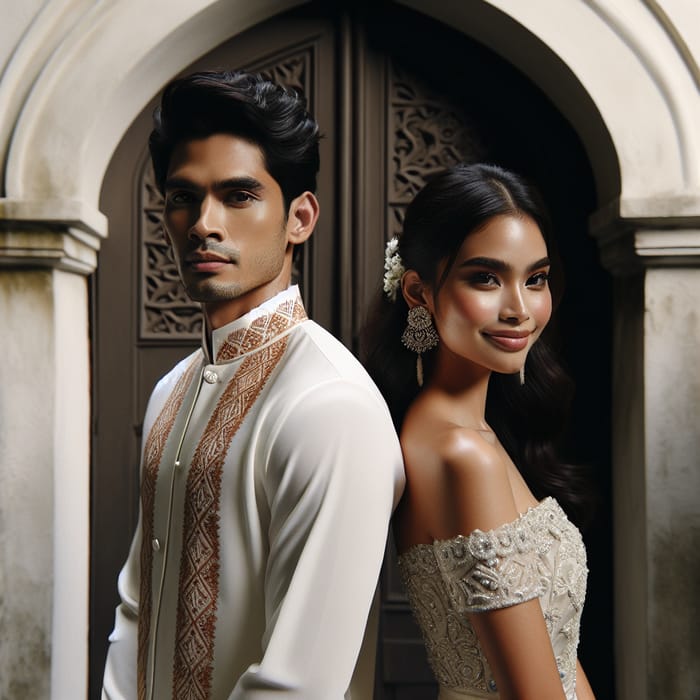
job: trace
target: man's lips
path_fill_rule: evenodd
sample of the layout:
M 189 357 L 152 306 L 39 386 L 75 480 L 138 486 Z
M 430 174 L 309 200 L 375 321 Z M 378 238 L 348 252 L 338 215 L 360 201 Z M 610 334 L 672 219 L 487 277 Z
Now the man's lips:
M 202 272 L 212 272 L 220 269 L 225 266 L 235 262 L 230 258 L 209 252 L 189 253 L 185 258 L 185 261 L 188 266 L 195 271 Z
M 230 262 L 221 260 L 195 260 L 188 263 L 189 267 L 193 270 L 199 272 L 212 272 L 220 269 L 231 263 Z
M 484 332 L 483 334 L 487 339 L 502 349 L 511 352 L 517 352 L 526 348 L 529 342 L 529 337 L 531 333 L 528 331 L 504 331 Z

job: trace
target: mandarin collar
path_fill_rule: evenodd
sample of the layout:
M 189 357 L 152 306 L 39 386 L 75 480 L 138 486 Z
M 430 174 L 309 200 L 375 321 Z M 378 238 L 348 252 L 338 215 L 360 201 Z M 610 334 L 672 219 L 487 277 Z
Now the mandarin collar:
M 297 285 L 292 285 L 251 310 L 243 316 L 217 329 L 212 332 L 212 347 L 215 364 L 230 361 L 258 349 L 274 340 L 307 318 Z M 206 359 L 210 361 L 205 335 L 204 334 L 202 346 Z

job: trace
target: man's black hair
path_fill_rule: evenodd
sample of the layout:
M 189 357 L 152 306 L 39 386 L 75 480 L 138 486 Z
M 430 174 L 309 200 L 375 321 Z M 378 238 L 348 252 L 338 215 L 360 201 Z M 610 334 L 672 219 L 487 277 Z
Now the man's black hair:
M 163 192 L 173 148 L 179 143 L 222 133 L 240 137 L 258 146 L 262 153 L 266 169 L 279 185 L 287 208 L 293 199 L 306 191 L 315 192 L 317 174 L 319 167 L 319 126 L 306 110 L 306 99 L 292 90 L 265 79 L 260 75 L 241 72 L 201 72 L 171 81 L 164 90 L 160 105 L 154 112 L 154 127 L 149 139 L 149 146 L 158 187 Z

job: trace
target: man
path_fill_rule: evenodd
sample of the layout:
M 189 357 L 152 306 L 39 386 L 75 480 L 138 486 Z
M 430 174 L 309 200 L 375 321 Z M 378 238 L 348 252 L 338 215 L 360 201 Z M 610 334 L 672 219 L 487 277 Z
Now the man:
M 156 176 L 165 198 L 164 225 L 187 294 L 202 303 L 205 319 L 203 347 L 180 363 L 158 383 L 149 401 L 144 424 L 140 519 L 128 558 L 119 578 L 120 601 L 106 665 L 102 698 L 159 700 L 165 698 L 338 700 L 371 698 L 374 639 L 362 645 L 382 559 L 389 519 L 404 484 L 400 450 L 385 403 L 355 358 L 327 332 L 307 319 L 296 287 L 290 287 L 293 250 L 311 235 L 320 210 L 314 192 L 318 167 L 318 126 L 306 112 L 302 98 L 258 77 L 239 73 L 199 73 L 167 85 L 149 143 Z

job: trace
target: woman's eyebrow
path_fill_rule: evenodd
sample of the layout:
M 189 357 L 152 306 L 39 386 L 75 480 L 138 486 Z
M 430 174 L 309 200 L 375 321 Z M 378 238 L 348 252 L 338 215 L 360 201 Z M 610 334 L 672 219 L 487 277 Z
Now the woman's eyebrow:
M 460 264 L 459 268 L 472 267 L 484 267 L 499 272 L 508 272 L 512 270 L 512 265 L 502 260 L 494 258 L 480 256 L 468 259 Z M 551 262 L 549 257 L 544 257 L 531 264 L 527 268 L 528 272 L 544 267 L 550 266 Z
M 545 257 L 532 264 L 528 267 L 528 271 L 531 272 L 537 269 L 551 266 L 551 261 L 549 257 Z
M 503 272 L 511 270 L 511 265 L 502 260 L 486 257 L 475 257 L 464 261 L 460 264 L 459 268 L 468 267 L 485 267 L 496 271 Z

